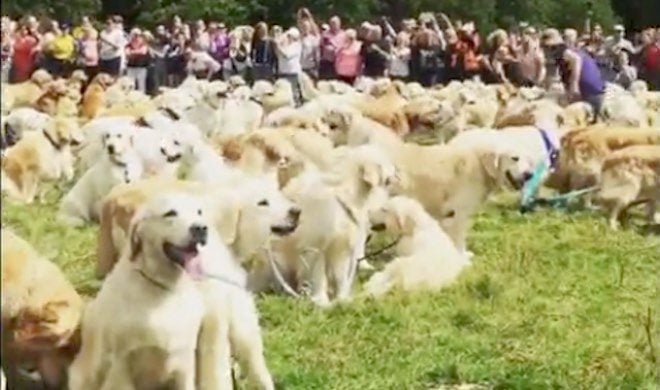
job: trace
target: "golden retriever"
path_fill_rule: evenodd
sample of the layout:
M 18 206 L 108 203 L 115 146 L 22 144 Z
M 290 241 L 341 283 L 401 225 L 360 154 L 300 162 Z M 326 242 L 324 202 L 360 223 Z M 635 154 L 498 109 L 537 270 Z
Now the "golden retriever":
M 170 195 L 152 201 L 145 205 L 131 223 L 130 242 L 119 264 L 108 277 L 94 300 L 90 302 L 83 316 L 81 338 L 81 350 L 70 368 L 69 389 L 74 390 L 99 389 L 161 388 L 194 389 L 201 378 L 195 378 L 197 354 L 216 347 L 209 345 L 198 347 L 198 338 L 205 310 L 204 298 L 194 281 L 202 277 L 209 240 L 209 227 L 201 207 L 193 198 Z
M 33 73 L 30 79 L 22 83 L 3 85 L 3 97 L 5 108 L 10 111 L 15 108 L 19 107 L 32 106 L 43 93 L 48 84 L 53 81 L 53 78 L 46 70 L 40 69 Z
M 606 157 L 602 165 L 601 178 L 601 187 L 598 197 L 608 212 L 608 222 L 612 229 L 618 229 L 618 221 L 633 202 L 641 200 L 647 202 L 648 219 L 650 223 L 660 223 L 660 214 L 657 209 L 660 202 L 660 145 L 639 145 L 623 148 Z
M 62 178 L 72 180 L 74 173 L 74 161 L 70 146 L 76 138 L 77 122 L 73 119 L 56 117 L 49 120 L 44 130 L 40 132 L 29 132 L 23 135 L 22 139 L 6 151 L 6 155 L 2 162 L 2 179 L 3 189 L 13 199 L 27 203 L 32 203 L 39 190 L 40 180 L 56 180 Z
M 17 368 L 22 367 L 37 370 L 46 384 L 56 388 L 66 383 L 66 370 L 78 349 L 78 337 L 77 332 L 83 309 L 83 301 L 71 284 L 56 265 L 40 256 L 31 245 L 8 229 L 2 228 L 2 365 L 6 372 L 10 385 L 18 381 Z
M 82 101 L 82 105 L 80 114 L 83 119 L 87 120 L 91 120 L 97 117 L 103 109 L 105 105 L 105 92 L 109 86 L 113 84 L 114 80 L 111 76 L 105 73 L 99 73 L 91 82 L 88 86 L 83 95 Z
M 386 230 L 390 233 L 401 238 L 396 247 L 397 257 L 386 265 L 384 270 L 373 275 L 364 287 L 364 292 L 368 295 L 379 297 L 394 289 L 400 289 L 404 291 L 427 290 L 435 290 L 443 287 L 454 281 L 469 262 L 456 248 L 451 240 L 441 228 L 436 220 L 431 217 L 418 202 L 410 198 L 398 196 L 387 201 L 384 206 L 370 213 L 370 221 L 374 230 Z

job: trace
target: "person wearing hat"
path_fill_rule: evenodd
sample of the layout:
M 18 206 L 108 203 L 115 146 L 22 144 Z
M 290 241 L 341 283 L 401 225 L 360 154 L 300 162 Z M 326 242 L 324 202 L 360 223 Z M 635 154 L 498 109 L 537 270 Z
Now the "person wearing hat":
M 138 90 L 146 94 L 147 71 L 151 61 L 148 45 L 145 39 L 142 31 L 138 28 L 133 28 L 130 33 L 129 40 L 125 51 L 127 66 L 127 75 L 135 80 Z
M 569 99 L 574 101 L 581 100 L 589 103 L 593 108 L 595 113 L 594 122 L 600 113 L 605 90 L 605 83 L 603 79 L 598 65 L 592 56 L 583 49 L 574 49 L 568 48 L 558 30 L 551 28 L 545 31 L 542 36 L 541 43 L 549 62 L 556 64 L 562 81 L 564 83 Z

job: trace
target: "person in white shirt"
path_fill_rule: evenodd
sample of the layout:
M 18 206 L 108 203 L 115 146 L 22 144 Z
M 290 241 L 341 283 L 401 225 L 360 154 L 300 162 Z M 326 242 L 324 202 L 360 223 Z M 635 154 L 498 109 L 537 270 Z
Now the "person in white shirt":
M 409 34 L 401 31 L 396 37 L 395 44 L 392 48 L 389 58 L 389 67 L 388 72 L 390 77 L 394 79 L 399 79 L 405 81 L 407 81 L 410 75 L 410 66 L 409 66 L 411 57 L 410 38 Z
M 189 59 L 187 65 L 187 74 L 193 74 L 196 78 L 209 79 L 218 72 L 221 70 L 221 66 L 210 54 L 197 44 L 193 44 L 192 50 L 189 54 Z
M 116 23 L 111 18 L 107 20 L 105 28 L 101 32 L 99 36 L 99 68 L 101 72 L 104 72 L 116 77 L 120 75 L 124 50 L 127 43 L 121 27 L 118 27 Z
M 301 57 L 302 53 L 301 34 L 297 28 L 291 28 L 281 37 L 275 40 L 278 69 L 278 77 L 285 79 L 291 83 L 297 107 L 302 103 L 302 99 L 299 81 L 299 76 L 302 71 Z
M 302 39 L 301 43 L 302 47 L 301 61 L 302 69 L 314 79 L 318 77 L 318 69 L 320 61 L 320 34 L 316 25 L 309 18 L 300 23 L 302 31 Z

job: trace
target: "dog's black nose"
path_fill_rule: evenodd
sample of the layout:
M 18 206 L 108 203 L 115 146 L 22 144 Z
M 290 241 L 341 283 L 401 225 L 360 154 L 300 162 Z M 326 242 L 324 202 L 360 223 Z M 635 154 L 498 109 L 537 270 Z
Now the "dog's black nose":
M 523 175 L 523 182 L 527 182 L 529 180 L 533 177 L 533 174 L 530 172 L 525 172 Z
M 204 245 L 205 245 L 207 241 L 208 235 L 208 227 L 205 225 L 201 225 L 195 224 L 190 227 L 190 233 L 194 242 Z
M 295 220 L 296 220 L 300 217 L 301 211 L 302 210 L 296 207 L 290 208 L 288 213 L 291 218 Z
M 113 154 L 115 153 L 115 149 L 114 145 L 109 145 L 107 148 L 109 154 Z

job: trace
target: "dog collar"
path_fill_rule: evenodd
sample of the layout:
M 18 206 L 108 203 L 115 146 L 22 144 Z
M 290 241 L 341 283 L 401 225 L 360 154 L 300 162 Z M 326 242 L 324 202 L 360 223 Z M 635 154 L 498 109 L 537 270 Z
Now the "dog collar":
M 538 128 L 540 134 L 548 157 L 550 170 L 554 170 L 557 166 L 559 155 L 559 150 L 551 140 L 549 135 L 547 131 L 541 128 Z
M 53 139 L 48 132 L 44 130 L 42 133 L 49 142 L 56 150 L 60 150 L 62 147 L 63 146 L 59 144 L 53 140 Z
M 144 279 L 157 287 L 158 287 L 164 290 L 169 291 L 170 289 L 165 285 L 160 282 L 159 282 L 145 274 L 143 270 L 139 269 L 137 269 L 138 274 L 144 278 Z

